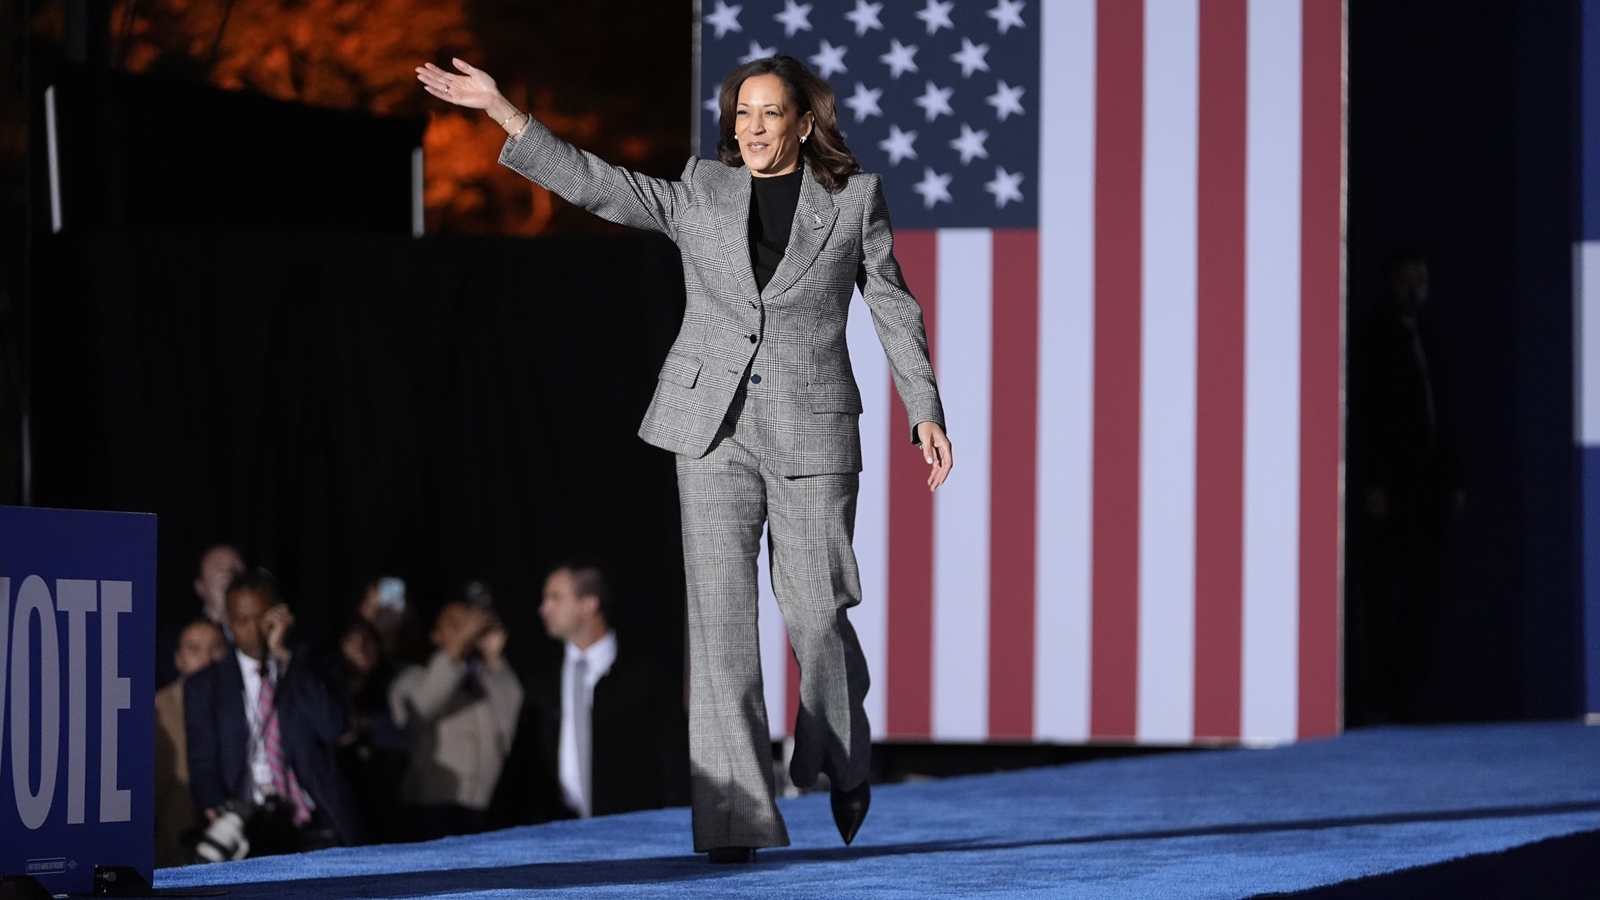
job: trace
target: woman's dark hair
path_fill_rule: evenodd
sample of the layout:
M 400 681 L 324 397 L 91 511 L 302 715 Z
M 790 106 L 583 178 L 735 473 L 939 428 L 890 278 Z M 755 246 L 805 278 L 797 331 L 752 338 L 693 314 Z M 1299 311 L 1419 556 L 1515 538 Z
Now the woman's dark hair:
M 384 651 L 380 634 L 372 623 L 359 615 L 353 615 L 345 621 L 344 625 L 338 633 L 337 643 L 342 643 L 344 639 L 352 634 L 359 633 L 371 644 L 377 654 L 381 657 Z
M 835 95 L 830 85 L 795 58 L 785 55 L 777 55 L 740 65 L 723 81 L 719 94 L 720 114 L 720 137 L 717 148 L 720 161 L 729 166 L 739 166 L 744 161 L 734 132 L 739 91 L 744 81 L 751 77 L 768 74 L 776 75 L 783 84 L 797 118 L 808 112 L 813 113 L 813 128 L 808 140 L 800 145 L 800 158 L 820 184 L 832 194 L 842 190 L 850 176 L 860 171 L 859 163 L 848 148 L 838 125 Z

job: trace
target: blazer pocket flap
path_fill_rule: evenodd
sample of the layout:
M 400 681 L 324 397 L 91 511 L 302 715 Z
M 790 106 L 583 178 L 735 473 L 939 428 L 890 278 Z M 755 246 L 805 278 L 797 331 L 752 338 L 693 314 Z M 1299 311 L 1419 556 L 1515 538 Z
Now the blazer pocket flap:
M 658 376 L 659 380 L 691 389 L 695 387 L 703 364 L 699 359 L 679 353 L 669 353 Z
M 812 357 L 812 368 L 810 380 L 813 385 L 833 385 L 843 383 L 854 385 L 853 375 L 850 369 L 847 352 L 844 348 L 824 345 L 813 345 L 811 353 Z

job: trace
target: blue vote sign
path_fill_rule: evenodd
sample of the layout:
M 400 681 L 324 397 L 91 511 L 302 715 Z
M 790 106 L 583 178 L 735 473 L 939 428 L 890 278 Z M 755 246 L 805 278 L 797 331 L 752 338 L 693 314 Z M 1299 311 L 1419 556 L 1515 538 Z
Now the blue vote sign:
M 95 865 L 128 865 L 153 876 L 153 760 L 156 519 L 155 515 L 0 507 L 0 874 L 32 875 L 54 893 L 90 893 Z

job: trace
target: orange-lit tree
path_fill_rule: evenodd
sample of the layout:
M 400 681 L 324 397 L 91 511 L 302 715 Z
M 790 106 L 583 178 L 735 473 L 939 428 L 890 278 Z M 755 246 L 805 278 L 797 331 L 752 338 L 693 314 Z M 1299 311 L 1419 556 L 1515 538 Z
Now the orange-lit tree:
M 417 87 L 412 70 L 421 61 L 463 56 L 495 72 L 507 96 L 563 136 L 614 161 L 668 176 L 682 167 L 691 112 L 688 82 L 690 4 L 632 4 L 602 0 L 563 4 L 501 0 L 119 0 L 111 23 L 120 64 L 132 71 L 199 77 L 228 90 L 253 90 L 283 100 L 389 116 L 425 116 L 425 202 L 430 230 L 531 235 L 615 230 L 521 179 L 495 162 L 504 133 L 484 116 L 437 104 Z M 662 22 L 678 22 L 676 36 Z

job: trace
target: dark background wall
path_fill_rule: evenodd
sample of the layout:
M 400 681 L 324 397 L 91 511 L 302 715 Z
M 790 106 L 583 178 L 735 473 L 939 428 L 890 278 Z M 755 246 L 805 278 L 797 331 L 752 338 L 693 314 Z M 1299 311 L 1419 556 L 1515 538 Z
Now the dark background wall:
M 412 152 L 423 143 L 423 117 L 337 110 L 215 88 L 168 65 L 135 77 L 35 34 L 31 83 L 56 85 L 65 229 L 52 235 L 44 164 L 34 165 L 32 338 L 34 502 L 41 505 L 159 512 L 159 615 L 167 632 L 199 611 L 191 584 L 200 552 L 223 540 L 278 573 L 307 639 L 326 639 L 353 608 L 367 582 L 386 573 L 405 577 L 423 634 L 438 606 L 470 580 L 488 581 L 513 635 L 508 652 L 519 668 L 560 647 L 544 638 L 536 608 L 543 577 L 560 560 L 596 561 L 613 576 L 615 624 L 629 645 L 659 659 L 665 672 L 681 671 L 683 585 L 672 460 L 634 435 L 683 309 L 677 252 L 660 237 L 518 239 L 436 235 L 412 239 Z M 689 109 L 686 72 L 645 82 L 641 97 L 599 105 L 675 149 L 637 164 L 680 170 L 689 135 L 663 141 L 655 131 L 668 93 L 681 111 Z M 663 55 L 688 60 L 688 27 L 589 85 L 592 93 Z M 568 17 L 569 45 L 543 62 L 594 52 L 604 36 L 578 27 L 600 11 Z M 19 266 L 0 266 L 0 301 L 20 292 Z M 0 304 L 0 337 L 14 337 L 19 319 Z M 36 160 L 44 160 L 44 130 L 30 133 Z M 586 94 L 570 90 L 564 100 L 583 108 Z M 0 403 L 14 441 L 13 408 Z M 653 116 L 634 108 L 654 96 Z M 36 90 L 32 121 L 44 121 Z M 0 376 L 5 401 L 16 383 Z
M 366 582 L 386 573 L 405 577 L 425 627 L 437 606 L 471 579 L 488 581 L 512 633 L 513 662 L 560 649 L 545 638 L 535 610 L 545 572 L 566 557 L 597 560 L 615 580 L 618 632 L 677 671 L 681 656 L 683 587 L 672 460 L 634 435 L 683 307 L 676 252 L 664 239 L 643 237 L 603 241 L 228 233 L 209 235 L 146 232 L 86 235 L 58 245 L 57 292 L 39 306 L 38 495 L 40 505 L 159 511 L 159 616 L 170 625 L 197 614 L 191 582 L 200 552 L 224 539 L 279 575 L 305 636 L 329 635 L 353 609 Z
M 1572 422 L 1572 254 L 1577 208 L 1577 7 L 1566 0 L 1462 4 L 1427 0 L 1352 0 L 1348 6 L 1348 317 L 1353 325 L 1379 300 L 1383 260 L 1400 249 L 1419 251 L 1430 263 L 1433 292 L 1425 315 L 1440 341 L 1442 393 L 1454 420 L 1468 501 L 1454 529 L 1447 566 L 1443 618 L 1423 708 L 1430 717 L 1451 720 L 1567 716 L 1580 713 L 1581 631 L 1576 548 L 1577 487 Z

